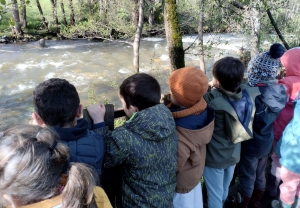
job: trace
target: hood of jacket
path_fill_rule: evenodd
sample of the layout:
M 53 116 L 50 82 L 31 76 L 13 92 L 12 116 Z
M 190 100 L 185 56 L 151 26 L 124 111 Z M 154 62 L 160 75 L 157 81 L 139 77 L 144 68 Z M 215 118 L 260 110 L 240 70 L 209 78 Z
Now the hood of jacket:
M 167 139 L 170 135 L 174 133 L 175 129 L 175 123 L 172 115 L 169 109 L 163 104 L 159 104 L 143 110 L 136 113 L 133 118 L 125 122 L 124 127 L 138 135 L 142 138 L 147 140 L 156 141 L 161 141 Z
M 190 147 L 190 149 L 193 149 L 193 146 L 200 147 L 210 142 L 212 135 L 213 130 L 214 110 L 209 107 L 207 107 L 207 119 L 205 124 L 204 127 L 197 129 L 190 129 L 184 128 L 180 126 L 176 126 L 177 133 L 185 138 L 186 142 L 186 145 Z M 200 137 L 198 136 L 201 135 Z
M 57 132 L 60 137 L 61 138 L 66 141 L 73 141 L 77 140 L 81 138 L 87 134 L 88 124 L 88 122 L 84 119 L 78 119 L 77 121 L 77 125 L 71 128 L 53 127 L 53 129 Z
M 293 48 L 285 52 L 281 58 L 280 59 L 282 64 L 286 70 L 286 76 L 300 76 L 300 47 L 295 47 L 297 48 Z

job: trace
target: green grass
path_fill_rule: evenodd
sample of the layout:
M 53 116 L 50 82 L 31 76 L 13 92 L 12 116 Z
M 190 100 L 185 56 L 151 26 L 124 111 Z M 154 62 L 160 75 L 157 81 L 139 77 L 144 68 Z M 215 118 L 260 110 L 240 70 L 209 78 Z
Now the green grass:
M 44 30 L 44 28 L 40 14 L 36 4 L 36 1 L 30 1 L 30 2 L 27 6 L 26 4 L 27 22 L 27 27 L 24 31 L 25 33 L 30 32 L 35 32 L 39 30 Z M 0 33 L 1 35 L 5 34 L 9 34 L 11 33 L 10 24 L 9 26 L 10 18 L 12 18 L 11 6 L 7 6 L 6 13 L 2 15 L 2 19 L 0 22 Z M 40 0 L 40 4 L 43 11 L 43 13 L 49 25 L 49 29 L 53 28 L 53 22 L 52 9 L 51 4 L 49 0 Z M 59 23 L 62 22 L 62 14 L 60 5 L 58 0 L 57 8 L 57 12 Z M 69 14 L 70 14 L 67 1 L 64 1 L 64 7 L 66 15 L 67 21 L 69 24 Z M 78 18 L 79 12 L 78 2 L 73 1 L 74 10 L 75 16 L 75 18 Z M 11 3 L 8 0 L 7 3 Z

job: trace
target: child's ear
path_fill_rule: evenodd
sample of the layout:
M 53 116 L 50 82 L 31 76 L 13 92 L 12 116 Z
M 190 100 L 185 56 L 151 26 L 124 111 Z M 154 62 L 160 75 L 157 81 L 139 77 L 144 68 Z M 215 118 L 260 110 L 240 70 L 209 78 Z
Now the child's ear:
M 80 118 L 83 112 L 83 106 L 84 105 L 80 104 L 77 111 L 76 116 L 78 118 Z
M 33 121 L 32 124 L 34 125 L 45 126 L 45 124 L 38 114 L 35 112 L 33 112 L 31 116 L 32 116 Z
M 139 111 L 139 110 L 136 106 L 130 105 L 129 110 L 134 113 Z

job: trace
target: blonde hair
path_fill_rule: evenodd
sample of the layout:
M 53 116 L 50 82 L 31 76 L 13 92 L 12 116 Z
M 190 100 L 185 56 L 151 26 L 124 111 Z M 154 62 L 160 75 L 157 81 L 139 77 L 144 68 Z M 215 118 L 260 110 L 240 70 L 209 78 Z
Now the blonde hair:
M 58 189 L 62 175 L 67 174 L 67 181 L 62 193 L 62 208 L 96 207 L 93 195 L 93 190 L 95 185 L 94 172 L 83 164 L 77 163 L 69 163 L 69 151 L 67 147 L 59 142 L 57 134 L 49 128 L 43 128 L 38 126 L 26 125 L 19 125 L 0 133 L 0 198 L 5 194 L 12 197 L 13 200 L 17 201 L 18 205 L 25 205 L 41 201 L 55 196 L 59 194 Z

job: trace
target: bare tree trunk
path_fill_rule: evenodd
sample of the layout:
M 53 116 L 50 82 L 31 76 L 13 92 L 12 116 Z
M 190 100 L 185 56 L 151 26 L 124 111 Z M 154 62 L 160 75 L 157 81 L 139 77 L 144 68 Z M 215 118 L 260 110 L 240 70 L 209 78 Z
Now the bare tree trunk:
M 14 31 L 16 34 L 17 35 L 22 35 L 23 33 L 22 29 L 21 28 L 19 13 L 18 7 L 17 0 L 12 0 L 11 3 L 12 3 L 12 7 L 13 19 L 15 23 L 14 30 Z
M 60 5 L 62 13 L 63 23 L 63 25 L 67 26 L 67 22 L 66 17 L 64 6 L 63 0 L 60 0 Z
M 48 31 L 48 23 L 47 23 L 45 18 L 43 14 L 43 13 L 39 0 L 36 0 L 36 2 L 40 15 L 42 19 L 43 24 L 45 29 Z
M 149 7 L 150 6 L 149 14 L 148 21 L 150 27 L 152 27 L 154 22 L 154 8 L 155 0 L 150 0 L 149 5 L 150 3 Z
M 139 3 L 139 19 L 137 28 L 134 39 L 133 46 L 133 56 L 134 54 L 133 61 L 133 67 L 134 69 L 138 74 L 139 70 L 139 49 L 141 36 L 143 27 L 144 9 L 144 0 L 140 0 Z
M 272 13 L 271 15 L 270 9 L 267 9 L 267 13 L 272 25 L 273 25 L 274 28 L 278 36 L 284 45 L 287 50 L 291 49 L 290 48 L 288 44 L 285 40 L 280 31 L 278 28 L 278 27 L 274 19 L 273 18 Z
M 25 28 L 27 27 L 27 23 L 26 12 L 26 5 L 25 0 L 20 0 L 21 4 L 20 9 L 20 22 L 22 27 Z
M 138 7 L 139 9 L 138 4 L 138 0 L 131 0 L 132 2 L 133 7 L 131 21 L 133 25 L 137 25 L 138 23 L 139 14 Z
M 57 0 L 50 0 L 52 8 L 52 12 L 54 25 L 56 33 L 58 32 L 58 23 L 57 8 Z
M 164 11 L 164 19 L 166 35 L 168 46 L 169 55 L 170 61 L 170 65 L 171 71 L 181 68 L 185 66 L 184 59 L 184 53 L 182 39 L 181 33 L 178 20 L 176 0 L 165 0 Z
M 203 28 L 204 12 L 204 0 L 200 0 L 199 4 L 199 8 L 200 12 L 199 19 L 198 31 L 199 43 L 200 47 L 199 52 L 199 62 L 200 68 L 205 74 L 206 72 L 204 59 L 204 55 L 203 40 Z
M 99 0 L 99 15 L 101 19 L 101 22 L 104 24 L 106 24 L 107 20 L 108 4 L 108 1 L 106 0 Z
M 72 0 L 69 0 L 69 4 L 70 16 L 70 25 L 73 26 L 75 25 L 75 18 L 73 4 Z
M 257 1 L 253 3 L 250 9 L 250 13 L 251 31 L 251 41 L 250 39 L 251 45 L 251 58 L 252 58 L 259 53 L 260 35 L 260 0 L 255 0 Z

